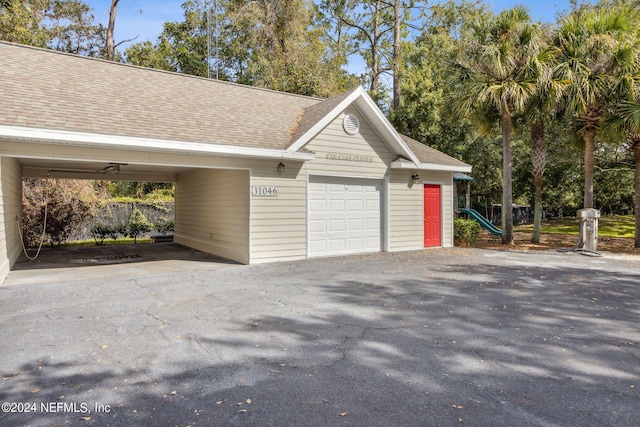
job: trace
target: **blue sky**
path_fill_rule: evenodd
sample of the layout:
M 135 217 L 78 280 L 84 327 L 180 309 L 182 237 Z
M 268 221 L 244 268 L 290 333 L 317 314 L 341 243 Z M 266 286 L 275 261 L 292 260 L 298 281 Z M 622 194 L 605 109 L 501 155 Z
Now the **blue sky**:
M 182 20 L 183 15 L 181 5 L 184 0 L 121 0 L 118 9 L 115 32 L 116 42 L 138 36 L 135 42 L 147 40 L 155 41 L 162 30 L 163 22 Z M 533 18 L 545 22 L 554 22 L 556 13 L 569 9 L 569 0 L 527 0 L 521 3 L 505 0 L 486 1 L 496 12 L 519 4 L 523 4 L 528 7 Z M 94 9 L 94 17 L 106 25 L 109 14 L 110 0 L 85 0 L 87 4 Z

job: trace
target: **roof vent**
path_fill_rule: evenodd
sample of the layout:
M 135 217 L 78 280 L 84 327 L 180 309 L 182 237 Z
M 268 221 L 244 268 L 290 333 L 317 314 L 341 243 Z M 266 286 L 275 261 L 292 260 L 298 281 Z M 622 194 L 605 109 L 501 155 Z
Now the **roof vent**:
M 343 127 L 346 133 L 350 135 L 354 135 L 358 133 L 359 132 L 360 124 L 359 120 L 356 116 L 351 114 L 348 114 L 344 117 L 343 122 Z

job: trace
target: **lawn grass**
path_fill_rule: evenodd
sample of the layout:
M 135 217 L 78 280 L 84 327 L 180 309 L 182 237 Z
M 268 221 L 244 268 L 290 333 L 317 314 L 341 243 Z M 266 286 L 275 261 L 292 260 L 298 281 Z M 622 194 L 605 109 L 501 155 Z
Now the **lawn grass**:
M 91 246 L 97 246 L 95 239 L 86 239 L 88 240 L 66 242 L 59 245 L 65 247 Z M 102 245 L 123 245 L 134 244 L 134 238 L 119 238 L 117 239 L 105 239 Z M 138 238 L 137 241 L 138 244 L 153 243 L 153 238 Z
M 612 237 L 633 238 L 635 230 L 634 217 L 630 215 L 607 215 L 599 218 L 598 227 L 598 235 L 605 237 Z M 556 234 L 579 235 L 579 218 L 567 218 L 544 220 L 540 231 L 544 234 Z M 514 231 L 528 232 L 532 232 L 533 224 L 528 224 L 514 227 Z

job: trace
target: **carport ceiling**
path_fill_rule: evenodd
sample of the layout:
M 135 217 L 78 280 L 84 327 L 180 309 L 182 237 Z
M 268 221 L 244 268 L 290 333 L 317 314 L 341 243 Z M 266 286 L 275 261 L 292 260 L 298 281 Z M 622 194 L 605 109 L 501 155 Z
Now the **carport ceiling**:
M 18 162 L 22 165 L 24 178 L 30 178 L 47 177 L 69 179 L 93 179 L 119 181 L 144 181 L 167 182 L 175 182 L 177 173 L 189 169 L 184 167 L 150 165 L 100 161 L 72 161 L 53 159 L 42 159 L 18 158 Z

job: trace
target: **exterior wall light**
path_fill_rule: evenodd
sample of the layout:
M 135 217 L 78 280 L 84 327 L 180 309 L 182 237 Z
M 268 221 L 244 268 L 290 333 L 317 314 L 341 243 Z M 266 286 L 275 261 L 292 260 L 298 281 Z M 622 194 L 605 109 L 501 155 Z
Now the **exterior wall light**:
M 277 169 L 278 173 L 284 173 L 285 171 L 285 164 L 281 162 L 278 165 Z
M 411 177 L 414 183 L 418 183 L 420 181 L 420 177 L 418 173 L 416 172 L 414 172 Z

